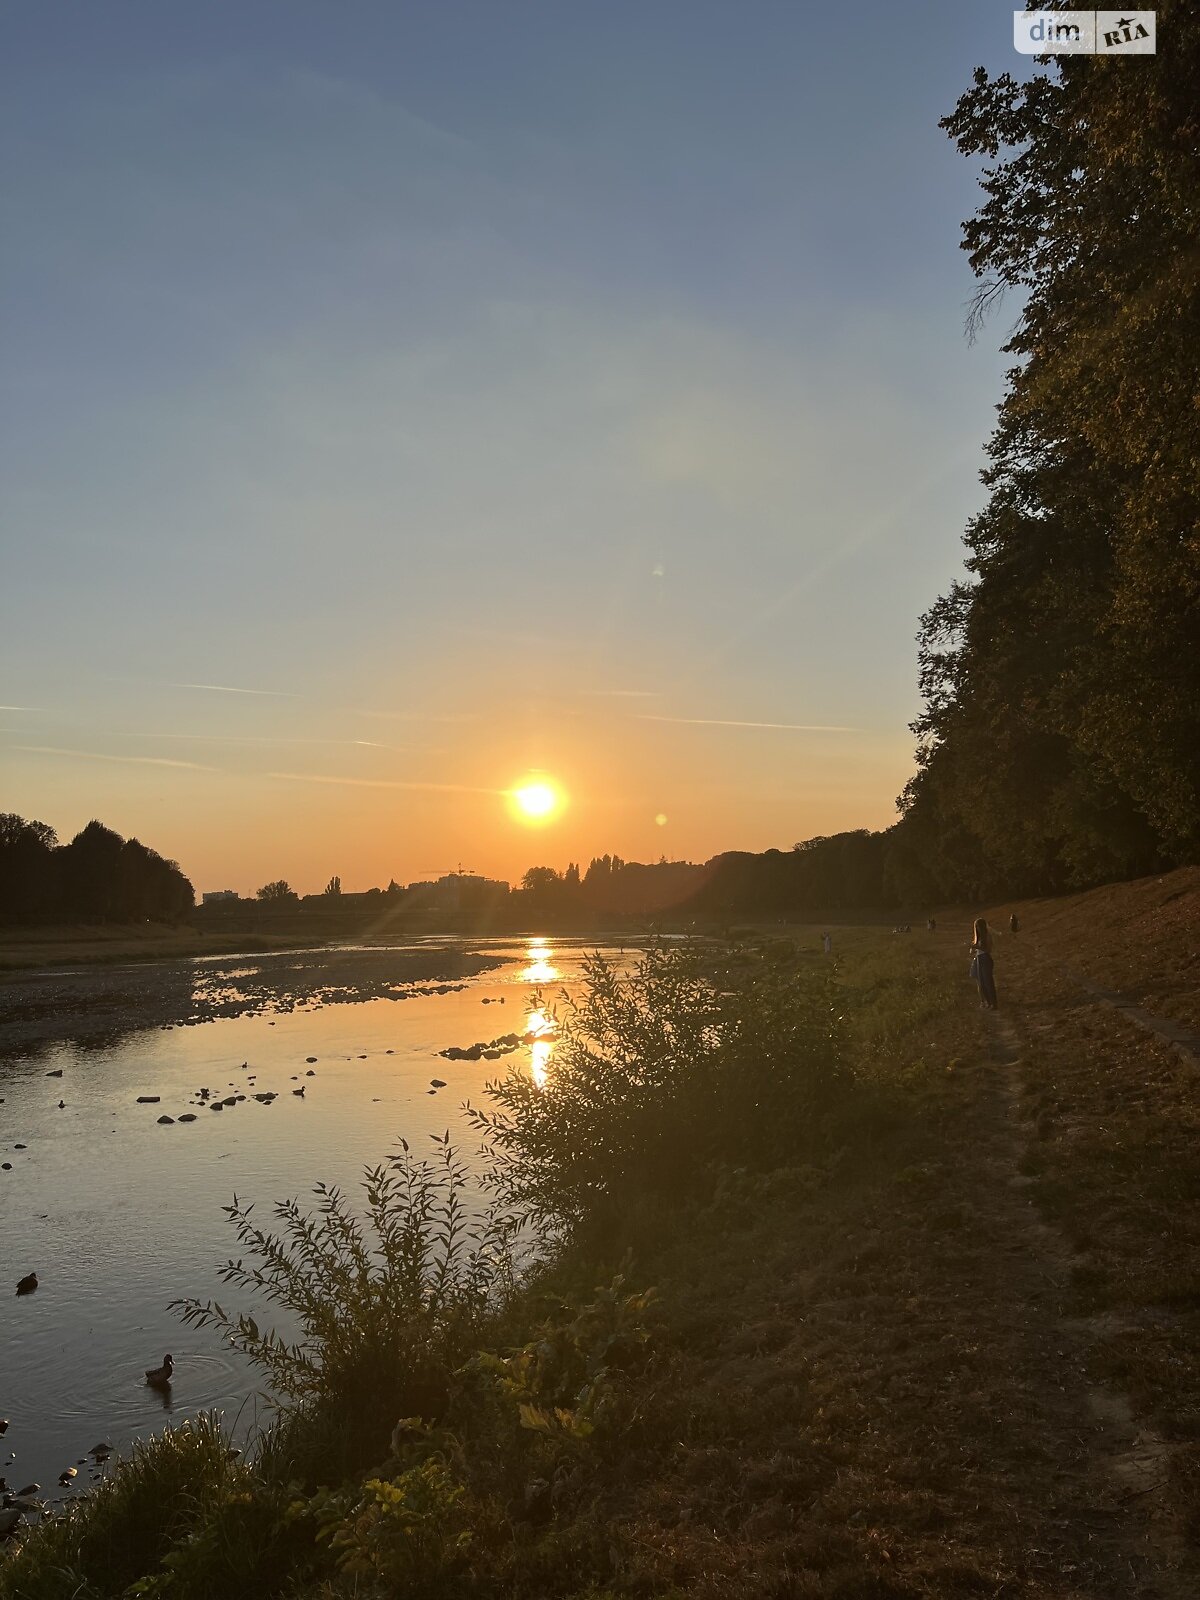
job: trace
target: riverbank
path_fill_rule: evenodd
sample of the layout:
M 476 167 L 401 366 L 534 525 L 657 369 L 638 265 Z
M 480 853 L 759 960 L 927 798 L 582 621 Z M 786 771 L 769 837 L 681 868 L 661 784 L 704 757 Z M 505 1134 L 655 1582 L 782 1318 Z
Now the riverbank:
M 240 952 L 259 953 L 297 948 L 312 941 L 293 935 L 242 934 L 208 931 L 187 925 L 147 923 L 0 928 L 0 974 L 51 967 L 166 960 Z
M 1200 1166 L 1195 1072 L 1183 1054 L 1062 974 L 1056 958 L 1101 934 L 1120 952 L 1120 924 L 1156 902 L 1176 909 L 1161 931 L 1150 913 L 1123 981 L 1157 970 L 1152 944 L 1198 944 L 1196 883 L 1175 877 L 1111 891 L 1103 925 L 1086 897 L 1023 908 L 1021 934 L 998 941 L 999 1015 L 979 1012 L 965 972 L 968 928 L 941 919 L 938 935 L 847 934 L 837 943 L 837 1011 L 860 1094 L 821 1113 L 821 1136 L 792 1161 L 742 1164 L 675 1198 L 615 1210 L 603 1240 L 583 1232 L 548 1275 L 509 1305 L 433 1430 L 399 1429 L 391 1458 L 325 1492 L 289 1482 L 276 1456 L 251 1469 L 203 1437 L 126 1470 L 94 1515 L 32 1537 L 22 1558 L 0 1573 L 4 1600 L 114 1595 L 139 1578 L 147 1595 L 359 1595 L 808 1597 L 835 1600 L 983 1594 L 1077 1600 L 1123 1596 L 1178 1600 L 1197 1592 L 1200 1525 Z M 738 955 L 800 985 L 819 981 L 820 956 L 780 940 Z M 79 1591 L 53 1565 L 87 1574 Z

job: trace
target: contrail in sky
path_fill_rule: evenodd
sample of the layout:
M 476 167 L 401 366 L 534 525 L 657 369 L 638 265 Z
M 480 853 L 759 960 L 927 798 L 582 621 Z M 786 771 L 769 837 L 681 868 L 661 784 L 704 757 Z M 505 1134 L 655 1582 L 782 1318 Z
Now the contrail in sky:
M 297 736 L 214 734 L 162 732 L 136 735 L 147 739 L 221 743 L 230 742 L 256 744 L 300 744 L 345 746 L 397 751 L 427 751 L 430 747 L 419 745 L 397 745 L 370 740 Z
M 864 731 L 856 727 L 836 725 L 787 724 L 771 722 L 679 717 L 638 713 L 637 719 L 675 724 L 826 733 L 856 733 Z
M 584 688 L 575 692 L 588 696 L 626 698 L 651 698 L 656 697 L 662 692 L 638 689 L 607 688 L 593 689 Z
M 478 720 L 479 713 L 447 713 L 392 711 L 363 708 L 354 708 L 353 714 L 366 717 L 384 720 L 421 721 L 448 723 L 463 722 Z
M 502 795 L 508 791 L 489 788 L 411 780 L 363 779 L 356 778 L 287 772 L 267 772 L 266 777 L 295 781 L 345 786 L 471 794 Z
M 167 686 L 183 689 L 255 696 L 297 698 L 293 692 L 268 690 L 222 685 L 198 683 L 174 682 Z
M 128 756 L 56 747 L 13 745 L 8 748 L 28 753 L 47 754 L 82 759 L 129 764 L 143 764 L 171 768 L 206 771 L 217 771 L 221 769 L 192 762 L 140 756 Z

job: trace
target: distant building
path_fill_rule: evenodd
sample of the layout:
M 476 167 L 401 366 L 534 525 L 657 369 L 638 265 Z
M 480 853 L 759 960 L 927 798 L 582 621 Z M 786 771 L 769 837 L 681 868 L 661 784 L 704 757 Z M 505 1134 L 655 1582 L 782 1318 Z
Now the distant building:
M 239 899 L 238 891 L 228 890 L 203 892 L 202 897 L 202 904 L 207 904 L 219 902 L 235 901 Z

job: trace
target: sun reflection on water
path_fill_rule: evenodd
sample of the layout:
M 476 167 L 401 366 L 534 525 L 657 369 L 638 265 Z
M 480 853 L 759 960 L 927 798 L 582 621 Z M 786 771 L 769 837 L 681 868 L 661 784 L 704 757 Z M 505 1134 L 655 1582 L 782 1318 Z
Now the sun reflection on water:
M 555 982 L 562 976 L 553 961 L 553 952 L 544 940 L 535 938 L 530 940 L 526 955 L 527 965 L 520 975 L 522 980 L 533 983 Z
M 544 1088 L 548 1078 L 548 1066 L 556 1041 L 556 1030 L 553 1018 L 544 1010 L 535 1008 L 528 1013 L 526 1019 L 526 1034 L 529 1039 L 531 1051 L 531 1069 L 533 1080 L 539 1089 Z

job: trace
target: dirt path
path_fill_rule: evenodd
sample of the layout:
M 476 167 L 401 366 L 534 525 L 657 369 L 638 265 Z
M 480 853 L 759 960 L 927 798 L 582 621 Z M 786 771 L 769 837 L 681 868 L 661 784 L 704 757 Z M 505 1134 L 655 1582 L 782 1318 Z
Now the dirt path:
M 1195 1254 L 1199 1167 L 1187 1152 L 1196 1115 L 1195 1068 L 1200 1065 L 1200 1037 L 1180 1022 L 1160 1015 L 1062 965 L 1055 976 L 1029 941 L 1005 940 L 999 953 L 1000 1013 L 986 1017 L 987 1051 L 972 1109 L 984 1181 L 980 1193 L 1032 1286 L 1030 1346 L 1048 1341 L 1041 1377 L 1068 1437 L 1073 1429 L 1086 1448 L 1063 1456 L 1063 1474 L 1075 1503 L 1092 1504 L 1099 1519 L 1086 1547 L 1100 1561 L 1091 1581 L 1146 1600 L 1190 1600 L 1200 1592 L 1200 1566 L 1196 1544 L 1196 1427 L 1200 1421 Z M 957 943 L 942 950 L 957 963 Z
M 1109 1527 L 1089 1541 L 1094 1550 L 1105 1549 L 1115 1591 L 1152 1600 L 1192 1600 L 1200 1590 L 1200 1567 L 1179 1531 L 1166 1493 L 1172 1447 L 1148 1421 L 1137 1417 L 1131 1397 L 1115 1385 L 1094 1380 L 1096 1343 L 1114 1331 L 1112 1315 L 1073 1315 L 1074 1276 L 1085 1262 L 1064 1232 L 1043 1217 L 1035 1200 L 1036 1181 L 1020 1170 L 1028 1142 L 1020 1124 L 1020 1076 L 1024 1046 L 1016 1025 L 1004 1014 L 989 1019 L 989 1065 L 984 1074 L 977 1108 L 991 1131 L 989 1158 L 1002 1182 L 993 1192 L 994 1210 L 1025 1254 L 1028 1265 L 1046 1287 L 1036 1296 L 1057 1350 L 1057 1361 L 1045 1372 L 1048 1390 L 1057 1387 L 1075 1413 L 1078 1436 L 1088 1439 L 1087 1451 L 1075 1461 L 1076 1488 L 1084 1500 L 1111 1518 Z

